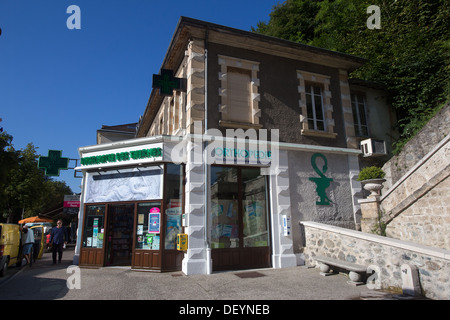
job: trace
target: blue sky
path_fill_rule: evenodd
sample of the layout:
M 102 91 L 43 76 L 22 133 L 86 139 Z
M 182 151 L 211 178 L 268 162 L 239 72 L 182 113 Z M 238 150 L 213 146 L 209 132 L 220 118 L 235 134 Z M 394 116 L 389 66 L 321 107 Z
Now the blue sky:
M 28 143 L 33 143 L 40 155 L 46 156 L 49 150 L 62 150 L 62 156 L 74 159 L 79 157 L 77 148 L 96 144 L 96 131 L 103 125 L 113 125 L 136 122 L 143 113 L 151 91 L 152 75 L 158 73 L 180 16 L 185 16 L 248 31 L 260 21 L 268 21 L 273 6 L 282 1 L 272 0 L 182 0 L 165 1 L 143 0 L 42 0 L 0 0 L 0 88 L 0 126 L 13 137 L 14 149 L 24 149 Z M 77 5 L 81 11 L 81 29 L 68 30 L 66 22 L 71 15 L 65 12 L 70 5 Z M 73 170 L 62 171 L 58 180 L 63 180 L 76 192 L 80 192 L 81 179 L 73 178 Z

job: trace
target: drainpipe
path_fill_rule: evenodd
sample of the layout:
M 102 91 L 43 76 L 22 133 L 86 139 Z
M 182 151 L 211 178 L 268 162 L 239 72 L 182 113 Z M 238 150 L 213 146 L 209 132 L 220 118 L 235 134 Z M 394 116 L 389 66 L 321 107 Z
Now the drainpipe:
M 207 147 L 208 143 L 206 140 L 203 145 L 204 169 L 205 182 L 204 185 L 204 221 L 206 256 L 206 273 L 211 275 L 212 271 L 211 254 L 211 250 L 209 236 L 209 221 L 208 217 L 209 199 L 209 190 L 210 172 L 208 167 L 207 158 Z M 206 27 L 204 45 L 205 58 L 204 91 L 204 100 L 205 98 L 204 107 L 205 111 L 204 124 L 204 134 L 207 135 L 208 125 L 208 62 L 208 38 L 209 32 L 208 27 Z

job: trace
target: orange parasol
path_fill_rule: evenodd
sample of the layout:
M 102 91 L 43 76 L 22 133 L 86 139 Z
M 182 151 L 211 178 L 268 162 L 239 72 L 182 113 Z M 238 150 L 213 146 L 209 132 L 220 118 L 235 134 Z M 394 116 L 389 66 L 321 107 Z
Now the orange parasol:
M 31 223 L 44 222 L 48 222 L 52 223 L 53 221 L 52 219 L 44 218 L 38 217 L 40 216 L 36 216 L 34 217 L 30 217 L 19 221 L 18 223 L 21 224 Z

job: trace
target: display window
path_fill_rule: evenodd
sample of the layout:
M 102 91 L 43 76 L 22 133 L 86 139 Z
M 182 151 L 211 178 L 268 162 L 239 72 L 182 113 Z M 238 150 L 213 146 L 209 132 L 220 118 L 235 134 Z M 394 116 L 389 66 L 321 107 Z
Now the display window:
M 211 217 L 212 221 L 211 234 L 211 244 L 212 248 L 264 247 L 268 245 L 268 231 L 267 214 L 266 191 L 266 177 L 260 173 L 260 168 L 239 168 L 219 166 L 211 166 Z
M 225 270 L 270 267 L 270 255 L 267 192 L 267 177 L 261 174 L 261 169 L 253 167 L 211 166 L 211 228 L 210 241 L 212 252 L 213 270 Z
M 107 199 L 116 201 L 101 203 L 86 203 L 85 212 L 81 260 L 81 265 L 98 266 L 129 265 L 137 269 L 164 270 L 176 270 L 181 268 L 181 253 L 176 250 L 177 234 L 182 233 L 182 225 L 184 182 L 184 165 L 177 165 L 169 163 L 139 170 L 121 169 L 120 173 L 107 172 L 91 173 L 92 179 L 87 181 L 90 198 L 96 201 Z M 126 191 L 119 193 L 109 191 L 108 186 L 118 186 L 117 178 L 123 185 L 121 189 Z
M 137 210 L 136 236 L 135 247 L 137 249 L 156 250 L 160 250 L 160 222 L 161 202 L 157 201 L 159 202 L 138 203 Z
M 164 248 L 167 250 L 176 250 L 177 244 L 177 234 L 182 232 L 182 217 L 183 209 L 182 211 L 183 195 L 183 186 L 184 166 L 172 164 L 167 164 L 166 168 L 165 191 L 165 210 L 164 214 L 165 224 L 165 237 Z
M 211 169 L 211 217 L 212 221 L 211 236 L 211 244 L 212 248 L 239 248 L 240 244 L 240 227 L 238 201 L 239 196 L 238 177 L 238 169 L 231 167 L 213 167 Z
M 105 217 L 105 213 L 106 205 L 86 205 L 85 222 L 84 229 L 82 246 L 86 248 L 103 248 L 105 231 L 104 227 Z
M 265 176 L 260 175 L 259 169 L 252 168 L 246 169 L 242 169 L 242 182 L 243 190 L 242 194 L 243 208 L 243 233 L 244 247 L 261 247 L 268 246 L 268 229 L 266 207 L 266 181 Z

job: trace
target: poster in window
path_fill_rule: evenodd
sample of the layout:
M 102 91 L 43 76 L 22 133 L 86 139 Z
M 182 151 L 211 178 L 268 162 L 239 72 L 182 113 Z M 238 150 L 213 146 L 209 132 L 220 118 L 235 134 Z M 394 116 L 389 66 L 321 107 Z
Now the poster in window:
M 150 209 L 149 218 L 149 227 L 148 232 L 151 233 L 160 233 L 160 209 L 156 207 L 154 207 Z

